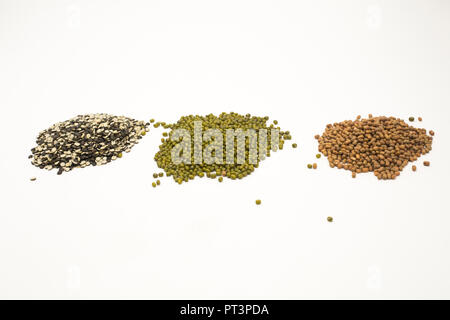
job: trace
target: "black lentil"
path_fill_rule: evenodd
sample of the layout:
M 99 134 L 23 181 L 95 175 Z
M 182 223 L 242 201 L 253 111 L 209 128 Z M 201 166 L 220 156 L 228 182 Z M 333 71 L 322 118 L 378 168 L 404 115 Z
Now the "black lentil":
M 36 142 L 37 146 L 32 149 L 32 164 L 40 168 L 50 170 L 55 168 L 58 169 L 58 174 L 77 168 L 82 168 L 91 165 L 102 165 L 122 157 L 122 152 L 129 152 L 134 145 L 138 143 L 147 128 L 143 121 L 139 121 L 121 116 L 114 116 L 106 114 L 89 114 L 85 115 L 80 115 L 66 121 L 57 123 L 45 130 L 39 133 Z

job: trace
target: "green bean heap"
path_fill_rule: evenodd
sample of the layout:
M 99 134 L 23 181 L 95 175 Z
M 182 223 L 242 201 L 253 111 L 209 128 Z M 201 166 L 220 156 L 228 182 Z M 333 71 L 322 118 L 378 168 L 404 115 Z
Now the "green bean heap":
M 280 130 L 277 138 L 272 136 L 274 131 L 281 129 L 275 125 L 279 122 L 274 120 L 273 124 L 267 125 L 269 117 L 261 117 L 251 116 L 250 114 L 242 115 L 233 113 L 223 113 L 218 116 L 211 114 L 205 116 L 195 115 L 183 116 L 175 124 L 170 124 L 160 123 L 163 128 L 172 130 L 167 134 L 163 134 L 162 142 L 155 156 L 155 160 L 159 168 L 164 170 L 167 176 L 172 176 L 175 181 L 180 184 L 196 178 L 194 177 L 205 177 L 217 180 L 222 183 L 224 177 L 234 180 L 243 178 L 254 172 L 259 166 L 259 162 L 270 156 L 272 151 L 276 151 L 283 148 L 285 140 L 291 140 L 292 138 L 289 131 L 284 132 Z M 202 139 L 202 143 L 201 148 L 195 148 L 194 138 L 195 134 L 194 125 L 196 121 L 200 121 L 202 126 L 202 133 L 210 129 L 215 129 L 219 130 L 223 137 L 223 161 L 217 161 L 208 164 L 204 161 L 197 164 L 195 160 L 212 142 L 221 143 L 215 141 L 214 137 L 210 139 Z M 267 130 L 267 148 L 266 152 L 259 152 L 260 145 L 255 141 L 255 137 L 247 137 L 245 140 L 245 147 L 238 148 L 238 143 L 234 143 L 234 163 L 227 162 L 227 142 L 227 129 L 242 130 L 245 132 L 250 129 L 254 130 L 258 138 L 261 130 Z M 172 151 L 178 145 L 184 146 L 193 151 L 190 153 L 190 161 L 179 163 L 175 163 L 172 158 Z M 174 132 L 179 129 L 185 129 L 189 134 L 191 138 L 187 141 L 178 139 L 174 139 Z M 250 150 L 250 146 L 256 146 L 258 151 L 256 156 Z M 278 145 L 272 146 L 272 138 L 275 142 L 278 137 L 279 141 Z M 245 161 L 242 162 L 236 161 L 241 157 L 245 156 Z M 185 145 L 190 143 L 190 147 Z M 220 155 L 216 156 L 220 159 Z M 214 150 L 212 153 L 215 156 Z

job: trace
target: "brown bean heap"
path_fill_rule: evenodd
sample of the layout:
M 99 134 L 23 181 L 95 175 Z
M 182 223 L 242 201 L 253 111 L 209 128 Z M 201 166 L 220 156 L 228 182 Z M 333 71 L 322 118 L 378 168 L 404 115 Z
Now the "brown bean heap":
M 416 161 L 420 156 L 428 153 L 432 148 L 432 137 L 428 135 L 425 129 L 420 129 L 409 125 L 404 121 L 398 118 L 381 116 L 382 117 L 370 117 L 366 119 L 349 120 L 338 123 L 328 124 L 322 136 L 316 136 L 319 143 L 319 149 L 328 159 L 330 166 L 352 171 L 353 176 L 357 173 L 373 172 L 378 179 L 395 179 L 406 166 L 410 162 Z

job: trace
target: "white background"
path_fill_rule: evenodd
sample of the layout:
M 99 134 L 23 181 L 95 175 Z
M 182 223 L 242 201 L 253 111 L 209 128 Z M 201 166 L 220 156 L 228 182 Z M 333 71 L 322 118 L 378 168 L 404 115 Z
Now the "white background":
M 328 298 L 450 298 L 449 122 L 450 116 L 450 1 L 180 1 L 0 1 L 0 91 L 1 121 L 0 298 L 277 299 Z M 78 114 L 101 112 L 171 122 L 186 114 L 217 114 L 223 111 L 250 113 L 279 120 L 283 129 L 291 131 L 299 149 L 286 148 L 265 161 L 255 173 L 244 180 L 219 183 L 204 178 L 179 186 L 167 177 L 156 190 L 151 187 L 156 166 L 153 160 L 163 130 L 154 128 L 128 155 L 105 166 L 75 170 L 62 176 L 31 166 L 27 158 L 39 131 Z M 405 117 L 422 115 L 424 122 L 414 124 L 436 131 L 432 152 L 418 161 L 418 172 L 412 173 L 410 164 L 396 181 L 378 181 L 371 172 L 352 180 L 350 172 L 329 168 L 325 158 L 318 160 L 319 170 L 308 170 L 305 165 L 314 161 L 318 145 L 312 136 L 323 131 L 326 124 L 369 114 Z M 431 160 L 431 168 L 422 167 L 422 160 Z M 335 223 L 327 223 L 327 216 L 334 216 Z M 262 206 L 255 206 L 255 199 L 262 199 Z

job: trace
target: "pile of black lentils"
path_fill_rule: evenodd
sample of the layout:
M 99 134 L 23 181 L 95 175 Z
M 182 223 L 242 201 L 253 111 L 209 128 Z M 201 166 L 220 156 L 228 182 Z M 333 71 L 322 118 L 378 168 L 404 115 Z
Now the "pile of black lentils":
M 45 130 L 39 133 L 36 142 L 37 146 L 31 149 L 32 155 L 28 156 L 32 160 L 32 164 L 42 169 L 52 170 L 57 169 L 59 174 L 77 168 L 83 168 L 90 165 L 96 166 L 105 164 L 122 157 L 122 152 L 129 152 L 134 145 L 147 133 L 151 124 L 121 116 L 115 116 L 107 114 L 88 114 L 86 115 L 80 115 L 66 121 L 57 123 Z

